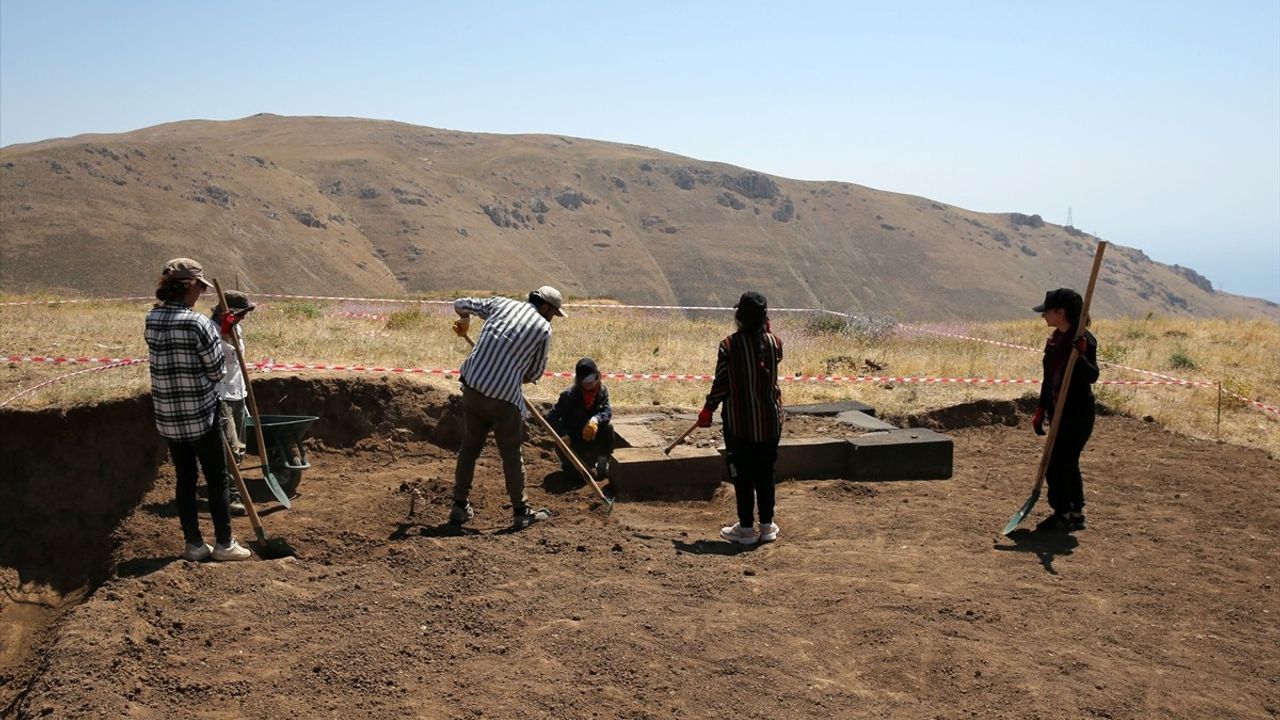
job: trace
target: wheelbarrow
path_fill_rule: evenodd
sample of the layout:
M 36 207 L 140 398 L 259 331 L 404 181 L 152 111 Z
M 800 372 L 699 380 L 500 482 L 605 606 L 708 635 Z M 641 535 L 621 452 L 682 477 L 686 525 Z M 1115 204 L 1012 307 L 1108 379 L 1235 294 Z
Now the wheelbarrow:
M 242 467 L 246 470 L 260 469 L 265 481 L 275 499 L 288 509 L 291 505 L 290 498 L 295 495 L 304 470 L 310 468 L 302 441 L 308 429 L 319 418 L 313 416 L 263 415 L 260 417 L 263 442 L 267 447 L 265 457 L 258 447 L 257 433 L 253 431 L 256 418 L 248 417 L 245 436 L 246 452 L 265 458 L 262 465 Z

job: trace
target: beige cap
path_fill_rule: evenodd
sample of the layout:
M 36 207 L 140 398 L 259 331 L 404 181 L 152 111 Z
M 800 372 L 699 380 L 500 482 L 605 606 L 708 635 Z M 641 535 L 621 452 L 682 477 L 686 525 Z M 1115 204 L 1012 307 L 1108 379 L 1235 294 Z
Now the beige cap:
M 566 313 L 561 308 L 563 300 L 560 291 L 550 285 L 539 287 L 533 294 L 552 306 L 555 310 L 555 314 L 562 317 L 566 317 Z
M 183 280 L 188 280 L 192 279 L 202 283 L 205 287 L 212 288 L 212 284 L 204 277 L 203 269 L 200 263 L 192 259 L 186 258 L 176 258 L 166 264 L 162 272 L 163 277 L 170 279 Z

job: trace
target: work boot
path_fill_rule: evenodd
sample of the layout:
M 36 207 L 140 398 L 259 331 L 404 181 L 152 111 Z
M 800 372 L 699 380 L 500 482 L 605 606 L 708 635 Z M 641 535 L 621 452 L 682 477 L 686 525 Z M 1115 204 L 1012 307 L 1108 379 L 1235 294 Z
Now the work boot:
M 1035 531 L 1040 532 L 1063 532 L 1069 530 L 1071 524 L 1065 514 L 1055 512 L 1045 518 L 1036 525 Z
M 211 555 L 213 560 L 218 561 L 233 561 L 246 560 L 252 556 L 252 552 L 238 543 L 233 537 L 228 544 L 217 544 L 212 551 Z
M 720 532 L 722 539 L 744 545 L 753 545 L 758 541 L 759 535 L 753 527 L 743 527 L 739 522 L 731 526 L 723 527 Z
M 601 456 L 595 461 L 594 473 L 595 479 L 599 481 L 604 479 L 607 477 L 609 470 L 609 460 L 608 456 Z
M 449 514 L 449 524 L 461 525 L 473 519 L 474 515 L 474 511 L 469 501 L 461 504 L 454 503 Z
M 195 545 L 187 544 L 182 555 L 183 559 L 195 562 L 201 562 L 209 559 L 212 553 L 213 548 L 209 545 L 205 543 Z
M 237 492 L 230 493 L 229 504 L 229 508 L 232 515 L 243 516 L 247 514 L 246 508 L 239 493 Z
M 1085 517 L 1083 513 L 1067 513 L 1067 521 L 1069 524 L 1069 529 L 1072 531 L 1078 531 L 1086 529 Z
M 531 507 L 525 506 L 526 507 L 516 509 L 513 513 L 513 526 L 518 529 L 526 528 L 533 523 L 546 520 L 550 518 L 551 514 L 549 510 L 544 508 L 535 510 Z

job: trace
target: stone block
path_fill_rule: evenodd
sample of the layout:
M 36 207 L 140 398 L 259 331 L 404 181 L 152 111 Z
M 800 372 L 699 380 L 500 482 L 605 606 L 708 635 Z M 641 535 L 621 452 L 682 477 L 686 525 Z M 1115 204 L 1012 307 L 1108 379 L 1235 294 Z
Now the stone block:
M 953 442 L 949 437 L 928 429 L 917 428 L 884 431 L 848 439 L 848 479 L 864 481 L 949 479 L 953 470 Z
M 663 500 L 709 500 L 720 484 L 724 464 L 721 454 L 714 449 L 689 446 L 677 446 L 668 457 L 658 448 L 619 448 L 614 450 L 609 479 L 614 496 L 620 501 Z
M 778 480 L 797 479 L 833 479 L 846 477 L 849 454 L 847 440 L 841 436 L 837 438 L 783 438 L 779 445 L 777 462 L 775 466 L 775 476 Z

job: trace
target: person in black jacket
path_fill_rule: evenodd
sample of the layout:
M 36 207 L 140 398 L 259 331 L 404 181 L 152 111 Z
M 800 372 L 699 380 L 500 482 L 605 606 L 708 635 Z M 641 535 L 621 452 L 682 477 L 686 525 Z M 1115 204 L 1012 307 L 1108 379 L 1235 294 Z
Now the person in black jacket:
M 571 388 L 562 392 L 555 406 L 548 414 L 546 419 L 585 466 L 591 470 L 598 480 L 608 475 L 608 465 L 614 442 L 614 431 L 611 424 L 612 412 L 608 391 L 601 382 L 598 367 L 592 358 L 581 358 L 575 368 L 575 381 Z M 568 459 L 561 457 L 562 467 L 567 471 L 573 471 Z
M 1062 414 L 1046 474 L 1049 504 L 1054 512 L 1036 526 L 1039 531 L 1069 531 L 1085 529 L 1083 481 L 1079 463 L 1080 456 L 1093 431 L 1096 410 L 1092 384 L 1098 380 L 1097 339 L 1086 329 L 1076 337 L 1081 321 L 1087 327 L 1089 318 L 1082 318 L 1083 300 L 1075 290 L 1061 288 L 1046 293 L 1044 302 L 1034 308 L 1054 330 L 1045 345 L 1040 399 L 1033 418 L 1033 430 L 1040 435 L 1045 435 L 1044 421 L 1052 421 L 1056 412 Z M 1078 351 L 1064 408 L 1055 407 L 1073 347 Z

